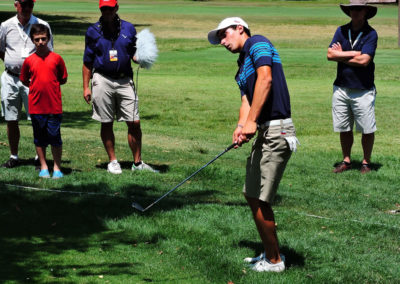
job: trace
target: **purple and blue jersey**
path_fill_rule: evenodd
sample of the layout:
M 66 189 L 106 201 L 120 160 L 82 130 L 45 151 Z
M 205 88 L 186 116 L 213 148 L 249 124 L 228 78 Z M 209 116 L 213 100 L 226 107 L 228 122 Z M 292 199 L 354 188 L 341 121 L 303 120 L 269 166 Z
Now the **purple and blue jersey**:
M 131 65 L 131 61 L 136 51 L 136 28 L 130 23 L 119 19 L 119 33 L 113 38 L 104 36 L 101 24 L 101 20 L 89 27 L 86 33 L 85 40 L 85 50 L 83 59 L 84 63 L 92 63 L 94 70 L 106 75 L 114 76 L 120 74 L 124 74 L 132 78 L 133 74 Z
M 251 105 L 253 98 L 256 80 L 257 80 L 257 68 L 264 66 L 270 66 L 272 71 L 272 87 L 257 122 L 260 124 L 270 120 L 291 118 L 291 113 L 290 100 L 288 88 L 286 82 L 280 57 L 276 49 L 268 39 L 260 35 L 256 35 L 249 38 L 245 43 L 238 60 L 239 69 L 235 77 L 242 94 L 247 96 L 250 105 Z

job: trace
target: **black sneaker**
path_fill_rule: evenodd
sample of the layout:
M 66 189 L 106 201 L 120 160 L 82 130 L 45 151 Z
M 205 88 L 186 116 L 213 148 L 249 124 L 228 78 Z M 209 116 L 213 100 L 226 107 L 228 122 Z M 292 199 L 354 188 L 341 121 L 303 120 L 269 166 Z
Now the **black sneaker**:
M 13 168 L 17 166 L 18 166 L 19 162 L 18 160 L 11 158 L 5 163 L 1 165 L 3 166 L 1 167 L 8 168 Z
M 40 171 L 41 169 L 41 164 L 39 158 L 35 159 L 34 160 L 35 171 Z

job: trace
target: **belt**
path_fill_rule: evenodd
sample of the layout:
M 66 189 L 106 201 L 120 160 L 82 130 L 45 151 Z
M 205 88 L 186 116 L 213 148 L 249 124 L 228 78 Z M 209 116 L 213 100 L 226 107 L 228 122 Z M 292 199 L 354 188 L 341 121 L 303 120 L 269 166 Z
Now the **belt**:
M 292 123 L 292 119 L 290 118 L 286 118 L 288 119 L 278 119 L 264 122 L 264 123 L 258 125 L 258 128 L 261 129 L 271 126 L 278 126 L 282 124 L 283 125 L 287 124 L 291 124 Z
M 20 75 L 21 74 L 15 73 L 13 72 L 8 69 L 5 69 L 5 70 L 8 74 L 12 76 L 19 77 Z
M 113 79 L 120 79 L 128 77 L 131 77 L 128 74 L 124 73 L 120 73 L 110 74 L 102 72 L 98 70 L 95 70 L 94 72 Z

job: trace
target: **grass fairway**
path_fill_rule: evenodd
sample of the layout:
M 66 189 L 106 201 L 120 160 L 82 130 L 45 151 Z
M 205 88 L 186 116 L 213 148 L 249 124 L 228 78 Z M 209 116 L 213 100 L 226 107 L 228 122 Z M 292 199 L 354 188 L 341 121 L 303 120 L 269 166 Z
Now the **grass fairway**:
M 134 23 L 139 31 L 147 27 L 155 34 L 160 52 L 159 60 L 151 70 L 140 70 L 139 79 L 140 110 L 143 134 L 143 160 L 161 170 L 160 174 L 130 172 L 132 159 L 126 140 L 126 125 L 115 123 L 116 152 L 123 168 L 123 175 L 116 176 L 106 173 L 107 157 L 99 136 L 99 124 L 91 119 L 91 110 L 82 97 L 81 71 L 85 32 L 89 24 L 99 18 L 98 0 L 38 0 L 35 7 L 35 14 L 49 22 L 54 32 L 55 51 L 64 57 L 70 77 L 63 89 L 64 118 L 62 127 L 63 145 L 63 169 L 67 176 L 61 180 L 40 180 L 32 165 L 34 152 L 31 124 L 21 120 L 20 155 L 22 166 L 9 170 L 0 168 L 0 283 L 226 283 L 388 283 L 400 283 L 400 214 L 390 214 L 391 210 L 400 210 L 400 146 L 399 129 L 400 51 L 397 47 L 397 6 L 379 6 L 378 15 L 369 22 L 379 34 L 378 50 L 375 58 L 377 95 L 376 110 L 378 130 L 372 158 L 374 171 L 366 175 L 360 175 L 358 170 L 362 156 L 359 133 L 355 137 L 353 159 L 356 163 L 355 169 L 339 175 L 331 174 L 332 166 L 341 160 L 339 137 L 332 131 L 331 114 L 331 92 L 337 64 L 326 61 L 326 51 L 337 26 L 349 21 L 338 6 L 339 1 L 136 1 L 120 0 L 119 16 Z M 288 269 L 283 274 L 254 273 L 241 261 L 245 257 L 260 254 L 262 247 L 248 208 L 241 193 L 245 170 L 244 165 L 251 145 L 230 151 L 149 211 L 143 214 L 130 207 L 132 200 L 146 206 L 210 160 L 230 144 L 240 105 L 240 95 L 234 80 L 237 56 L 207 43 L 207 32 L 226 16 L 241 16 L 248 22 L 253 33 L 266 35 L 280 52 L 291 96 L 292 112 L 301 146 L 291 159 L 280 186 L 274 206 L 281 248 L 286 257 Z M 5 121 L 0 119 L 0 161 L 4 162 L 9 155 Z M 11 0 L 0 0 L 0 22 L 16 14 Z M 59 190 L 55 191 L 38 191 L 33 188 Z M 0 71 L 5 65 L 0 61 Z

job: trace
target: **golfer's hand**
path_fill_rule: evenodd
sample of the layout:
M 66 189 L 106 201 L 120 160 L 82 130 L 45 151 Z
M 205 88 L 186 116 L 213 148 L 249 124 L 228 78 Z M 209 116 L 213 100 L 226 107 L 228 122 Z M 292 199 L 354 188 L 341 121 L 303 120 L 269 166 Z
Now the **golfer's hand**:
M 234 146 L 235 149 L 239 147 L 240 145 L 238 143 L 239 138 L 242 132 L 242 128 L 244 127 L 238 125 L 234 132 L 233 131 L 232 142 L 238 144 Z
M 257 130 L 257 123 L 252 121 L 246 121 L 246 122 L 242 130 L 242 132 L 240 136 L 239 135 L 238 144 L 239 146 L 250 141 L 250 140 L 255 134 Z
M 84 89 L 84 93 L 83 96 L 85 101 L 89 104 L 90 104 L 91 98 L 91 90 L 89 89 L 85 90 Z

